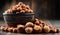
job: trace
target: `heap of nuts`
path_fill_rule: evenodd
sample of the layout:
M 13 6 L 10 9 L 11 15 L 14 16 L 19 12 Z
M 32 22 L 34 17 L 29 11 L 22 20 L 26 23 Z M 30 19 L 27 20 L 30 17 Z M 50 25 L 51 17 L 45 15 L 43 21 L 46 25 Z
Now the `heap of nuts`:
M 33 22 L 28 22 L 24 25 L 21 24 L 17 25 L 17 27 L 16 28 L 12 27 L 1 26 L 0 29 L 0 30 L 8 32 L 21 33 L 29 33 L 27 34 L 36 33 L 56 33 L 60 32 L 60 30 L 53 26 L 50 26 L 45 23 L 41 20 L 35 19 L 35 21 Z
M 33 10 L 29 8 L 31 7 L 28 5 L 26 5 L 22 2 L 20 2 L 16 5 L 12 6 L 7 10 L 4 12 L 9 14 L 13 13 L 17 14 L 24 13 L 33 13 Z

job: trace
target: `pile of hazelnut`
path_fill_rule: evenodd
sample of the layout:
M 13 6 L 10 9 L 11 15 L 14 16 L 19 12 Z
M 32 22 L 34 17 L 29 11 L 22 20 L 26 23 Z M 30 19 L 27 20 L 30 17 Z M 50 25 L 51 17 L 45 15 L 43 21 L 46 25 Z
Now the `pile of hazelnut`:
M 16 25 L 18 26 L 14 28 L 15 27 L 10 27 L 2 26 L 1 25 L 0 30 L 8 32 L 21 33 L 29 33 L 27 34 L 36 33 L 34 34 L 39 33 L 56 33 L 60 32 L 60 30 L 53 26 L 50 26 L 45 23 L 41 20 L 37 19 L 36 18 L 34 22 L 28 22 L 24 25 L 20 24 Z
M 32 8 L 31 10 L 29 5 L 26 5 L 22 2 L 20 2 L 16 5 L 12 6 L 7 10 L 4 12 L 9 14 L 13 13 L 17 14 L 24 13 L 32 13 L 33 12 Z

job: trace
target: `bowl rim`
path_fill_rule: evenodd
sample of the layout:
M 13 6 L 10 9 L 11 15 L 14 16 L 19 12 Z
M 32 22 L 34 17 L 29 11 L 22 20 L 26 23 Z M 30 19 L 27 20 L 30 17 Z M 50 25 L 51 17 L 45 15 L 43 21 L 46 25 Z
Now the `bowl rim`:
M 25 16 L 34 15 L 34 13 L 21 13 L 17 14 L 13 13 L 9 14 L 7 13 L 3 13 L 3 16 L 18 16 L 16 15 Z

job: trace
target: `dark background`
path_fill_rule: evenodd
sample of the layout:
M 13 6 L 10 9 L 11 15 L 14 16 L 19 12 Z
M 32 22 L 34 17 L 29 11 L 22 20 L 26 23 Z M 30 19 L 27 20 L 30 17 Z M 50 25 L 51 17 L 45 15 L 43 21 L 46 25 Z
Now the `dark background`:
M 0 21 L 2 19 L 3 21 L 3 15 L 1 14 L 11 6 L 18 3 L 18 2 L 22 2 L 21 1 L 25 3 L 25 4 L 29 4 L 32 9 L 34 10 L 35 16 L 36 18 L 45 19 L 51 19 L 56 20 L 54 19 L 59 20 L 60 20 L 60 12 L 59 14 L 60 10 L 60 4 L 59 0 L 0 0 Z M 35 4 L 35 5 L 34 6 L 34 4 Z

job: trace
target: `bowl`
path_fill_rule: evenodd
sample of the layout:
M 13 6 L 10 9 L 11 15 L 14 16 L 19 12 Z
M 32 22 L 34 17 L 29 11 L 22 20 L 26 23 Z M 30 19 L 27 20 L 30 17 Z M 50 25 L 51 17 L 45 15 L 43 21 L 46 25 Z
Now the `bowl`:
M 34 21 L 34 13 L 22 13 L 18 14 L 12 13 L 11 14 L 3 13 L 3 15 L 5 23 L 8 23 L 6 24 L 10 27 L 15 27 L 19 24 L 25 25 L 27 21 L 28 22 Z

